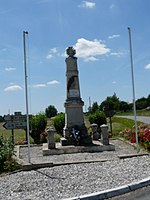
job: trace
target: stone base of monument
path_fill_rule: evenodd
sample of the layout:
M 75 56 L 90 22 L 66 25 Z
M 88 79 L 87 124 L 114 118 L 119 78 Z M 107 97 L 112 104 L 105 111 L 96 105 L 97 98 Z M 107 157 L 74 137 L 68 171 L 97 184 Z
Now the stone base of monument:
M 87 137 L 84 137 L 84 140 L 80 141 L 80 144 L 77 144 L 77 140 L 76 142 L 73 138 L 67 139 L 63 137 L 60 139 L 61 146 L 75 145 L 75 146 L 79 145 L 77 146 L 83 146 L 81 145 L 85 146 L 89 146 L 92 145 L 92 140 L 89 136 L 88 138 L 88 134 Z
M 43 146 L 43 156 L 54 155 L 66 154 L 81 153 L 89 152 L 90 153 L 98 152 L 109 151 L 115 151 L 115 146 L 111 144 L 107 145 L 103 145 L 100 141 L 93 141 L 93 143 L 89 146 L 76 146 L 72 145 L 62 146 L 61 143 L 56 143 L 56 148 L 50 149 L 48 149 L 48 143 L 44 143 Z
M 77 145 L 77 144 L 81 146 L 83 145 L 84 146 L 88 146 L 92 144 L 92 140 L 91 136 L 88 135 L 88 132 L 86 127 L 84 123 L 83 124 L 79 126 L 80 125 L 76 126 L 76 125 L 69 128 L 66 125 L 63 130 L 63 135 L 66 137 L 62 137 L 60 140 L 60 142 L 62 146 L 73 145 Z M 74 128 L 74 131 L 77 130 L 79 131 L 80 134 L 78 139 L 77 137 L 76 140 L 75 139 L 76 135 L 78 137 L 79 136 L 75 134 L 74 136 L 73 132 L 73 130 Z

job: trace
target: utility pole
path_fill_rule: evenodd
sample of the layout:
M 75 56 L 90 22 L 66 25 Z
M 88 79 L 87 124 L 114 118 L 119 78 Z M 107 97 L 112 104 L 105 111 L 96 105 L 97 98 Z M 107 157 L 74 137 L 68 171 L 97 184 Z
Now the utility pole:
M 26 112 L 27 128 L 27 134 L 28 150 L 28 159 L 29 163 L 31 162 L 30 153 L 30 146 L 29 131 L 29 118 L 28 103 L 28 86 L 27 77 L 28 79 L 27 73 L 27 69 L 26 62 L 27 64 L 26 59 L 26 37 L 28 34 L 28 32 L 24 31 L 23 32 L 23 37 L 24 53 L 24 62 L 25 78 L 25 88 L 26 104 Z
M 91 109 L 91 98 L 89 96 L 89 106 Z
M 131 68 L 132 82 L 133 97 L 133 101 L 134 111 L 134 119 L 135 127 L 136 139 L 136 143 L 138 146 L 138 132 L 137 127 L 136 112 L 136 108 L 135 97 L 135 93 L 134 80 L 134 76 L 133 65 L 132 50 L 132 46 L 131 35 L 131 31 L 130 27 L 128 27 L 129 39 L 130 50 L 130 54 Z

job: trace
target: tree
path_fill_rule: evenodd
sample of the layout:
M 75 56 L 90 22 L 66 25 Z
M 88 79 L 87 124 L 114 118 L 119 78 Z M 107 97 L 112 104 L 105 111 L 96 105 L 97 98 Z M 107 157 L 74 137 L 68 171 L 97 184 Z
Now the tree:
M 150 95 L 148 95 L 147 100 L 147 105 L 150 106 Z
M 103 112 L 104 108 L 108 107 L 107 108 L 110 110 L 118 111 L 119 109 L 120 103 L 119 99 L 116 95 L 115 92 L 113 96 L 109 96 L 102 102 L 100 106 L 100 110 L 102 110 Z
M 99 109 L 99 107 L 97 102 L 94 102 L 90 108 L 89 106 L 89 113 L 95 113 L 97 109 L 98 111 Z
M 128 104 L 128 103 L 124 101 L 120 101 L 120 105 L 119 110 L 125 112 L 129 110 L 130 110 L 130 104 Z
M 0 116 L 0 122 L 4 122 L 4 120 L 3 116 Z
M 117 111 L 119 110 L 120 103 L 119 99 L 116 95 L 115 92 L 113 96 L 110 96 L 108 97 L 101 103 L 100 108 L 103 112 L 104 111 L 106 117 L 109 117 L 110 125 L 110 130 L 112 134 L 112 118 L 116 112 Z
M 144 97 L 141 98 L 136 100 L 136 108 L 139 110 L 144 109 L 148 106 L 147 101 L 148 100 Z
M 45 113 L 48 118 L 49 118 L 53 117 L 57 115 L 57 110 L 53 105 L 49 105 L 45 110 Z

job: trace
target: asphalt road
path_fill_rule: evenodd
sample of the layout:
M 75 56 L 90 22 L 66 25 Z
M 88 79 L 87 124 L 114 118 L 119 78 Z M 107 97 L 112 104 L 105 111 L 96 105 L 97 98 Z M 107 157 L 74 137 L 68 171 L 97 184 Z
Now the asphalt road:
M 125 195 L 116 196 L 118 197 L 111 198 L 108 200 L 150 200 L 150 186 L 147 187 L 143 188 L 142 188 L 132 192 L 124 194 Z
M 142 116 L 136 116 L 136 120 L 142 122 L 144 122 L 146 124 L 150 124 L 150 117 Z M 124 118 L 133 119 L 134 121 L 134 116 L 118 116 Z M 150 199 L 149 198 L 149 200 L 150 200 Z

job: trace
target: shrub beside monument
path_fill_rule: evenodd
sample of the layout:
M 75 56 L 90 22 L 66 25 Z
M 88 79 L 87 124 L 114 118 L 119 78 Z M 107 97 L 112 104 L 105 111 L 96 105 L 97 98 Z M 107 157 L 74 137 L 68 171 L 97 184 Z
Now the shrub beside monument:
M 42 142 L 46 142 L 47 140 L 46 141 L 46 136 L 47 136 L 45 131 L 47 124 L 47 118 L 45 114 L 40 113 L 32 117 L 30 124 L 30 135 L 33 139 L 36 144 L 38 144 Z
M 20 168 L 20 166 L 15 160 L 13 157 L 15 154 L 14 144 L 12 144 L 11 140 L 7 139 L 3 137 L 0 137 L 0 173 L 5 172 L 12 171 L 16 170 Z

